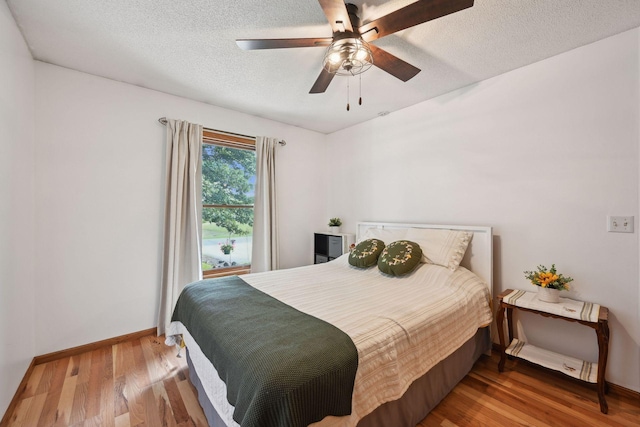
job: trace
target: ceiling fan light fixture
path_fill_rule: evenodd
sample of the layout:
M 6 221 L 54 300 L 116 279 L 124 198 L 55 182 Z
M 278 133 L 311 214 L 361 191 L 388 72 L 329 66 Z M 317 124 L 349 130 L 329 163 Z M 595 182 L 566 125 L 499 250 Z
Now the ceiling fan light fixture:
M 336 75 L 353 76 L 360 74 L 369 69 L 373 63 L 373 55 L 368 43 L 359 38 L 353 37 L 348 37 L 337 40 L 331 43 L 326 52 L 323 63 L 325 70 Z
M 342 56 L 340 52 L 332 52 L 332 53 L 328 55 L 328 60 L 331 64 L 336 65 L 340 64 L 342 61 Z
M 355 54 L 355 58 L 358 60 L 362 61 L 367 59 L 367 56 L 370 51 L 363 49 L 358 49 Z

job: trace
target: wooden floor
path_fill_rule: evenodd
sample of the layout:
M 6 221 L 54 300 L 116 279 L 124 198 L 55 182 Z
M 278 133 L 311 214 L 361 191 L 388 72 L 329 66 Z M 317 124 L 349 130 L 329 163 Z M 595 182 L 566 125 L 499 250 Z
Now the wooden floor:
M 111 427 L 146 426 L 207 427 L 206 419 L 197 401 L 196 392 L 188 379 L 186 359 L 176 357 L 174 348 L 165 346 L 161 338 L 149 336 L 36 366 L 13 414 L 10 419 L 9 426 L 41 427 L 50 426 L 107 426 Z
M 417 427 L 438 426 L 557 426 L 561 427 L 604 426 L 640 426 L 640 399 L 625 395 L 623 396 L 610 392 L 606 398 L 609 409 L 608 414 L 601 414 L 595 387 L 573 379 L 561 374 L 549 371 L 521 360 L 507 360 L 503 374 L 498 372 L 497 367 L 499 356 L 495 351 L 491 358 L 484 356 L 478 361 L 472 370 L 436 408 L 420 423 Z
M 164 345 L 162 339 L 150 336 L 36 366 L 14 412 L 9 418 L 9 427 L 64 426 L 149 426 L 206 426 L 206 421 L 188 377 L 185 358 L 176 358 L 174 349 Z M 600 414 L 595 391 L 589 387 L 550 373 L 522 362 L 508 361 L 504 374 L 497 373 L 497 356 L 480 359 L 471 373 L 417 426 L 509 426 L 520 425 L 543 426 L 640 426 L 640 403 L 627 396 L 608 395 L 609 415 Z

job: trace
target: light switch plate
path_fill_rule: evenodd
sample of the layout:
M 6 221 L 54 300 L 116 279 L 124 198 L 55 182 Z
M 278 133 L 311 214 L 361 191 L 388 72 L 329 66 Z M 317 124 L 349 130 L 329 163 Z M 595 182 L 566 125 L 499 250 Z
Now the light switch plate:
M 634 216 L 607 216 L 607 231 L 611 232 L 634 233 Z

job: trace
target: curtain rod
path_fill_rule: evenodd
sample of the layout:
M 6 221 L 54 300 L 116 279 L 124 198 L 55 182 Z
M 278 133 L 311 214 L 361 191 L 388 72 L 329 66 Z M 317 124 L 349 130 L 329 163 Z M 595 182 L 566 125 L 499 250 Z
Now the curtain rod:
M 257 138 L 255 137 L 226 131 L 218 130 L 216 129 L 203 127 L 203 130 L 211 131 L 241 137 L 247 138 L 255 140 Z M 167 121 L 166 117 L 162 117 L 158 119 L 158 122 L 164 125 L 167 125 Z M 286 141 L 280 139 L 279 144 L 283 146 L 287 145 L 286 144 Z

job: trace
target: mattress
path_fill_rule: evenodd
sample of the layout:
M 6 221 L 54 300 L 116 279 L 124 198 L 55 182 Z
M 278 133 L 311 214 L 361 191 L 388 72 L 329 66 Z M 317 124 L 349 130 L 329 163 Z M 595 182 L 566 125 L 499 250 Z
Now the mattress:
M 411 274 L 401 277 L 391 277 L 381 274 L 376 268 L 360 269 L 349 266 L 346 255 L 329 263 L 278 271 L 242 276 L 247 283 L 297 309 L 335 325 L 350 336 L 357 348 L 359 363 L 354 390 L 352 415 L 344 417 L 327 417 L 316 425 L 324 427 L 352 427 L 382 404 L 397 400 L 405 394 L 411 384 L 474 337 L 478 329 L 488 325 L 492 320 L 489 288 L 474 274 L 463 268 L 453 271 L 437 265 L 422 264 Z M 228 426 L 238 426 L 232 418 L 233 408 L 226 400 L 226 388 L 209 362 L 198 357 L 199 347 L 181 323 L 174 321 L 166 335 L 183 334 L 196 372 L 204 386 L 205 392 L 222 421 Z

